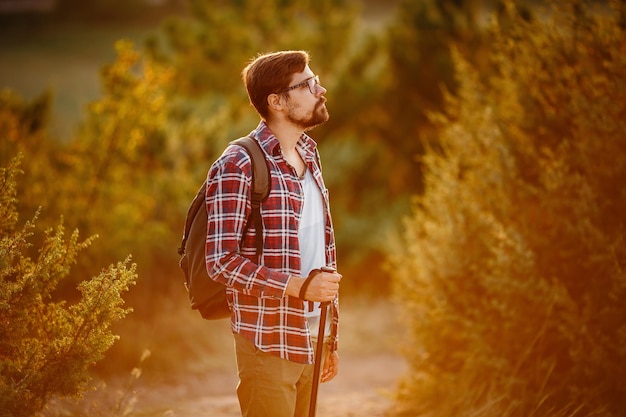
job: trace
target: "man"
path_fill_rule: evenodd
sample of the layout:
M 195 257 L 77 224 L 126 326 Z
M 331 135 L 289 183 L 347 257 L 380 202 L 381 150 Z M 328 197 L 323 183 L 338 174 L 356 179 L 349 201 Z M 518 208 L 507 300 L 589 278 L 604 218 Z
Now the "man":
M 320 302 L 330 302 L 330 317 L 321 382 L 329 381 L 337 374 L 339 361 L 337 352 L 338 292 L 341 274 L 318 271 L 322 266 L 336 268 L 335 242 L 327 191 L 323 182 L 316 144 L 305 132 L 328 120 L 325 90 L 309 66 L 309 55 L 302 51 L 284 51 L 257 56 L 241 73 L 250 101 L 261 117 L 261 123 L 249 135 L 259 142 L 265 154 L 271 177 L 271 191 L 261 207 L 263 223 L 263 254 L 256 260 L 254 225 L 245 225 L 250 213 L 251 159 L 241 147 L 229 146 L 211 168 L 208 175 L 207 192 L 208 223 L 206 260 L 209 274 L 213 279 L 226 285 L 228 302 L 232 312 L 231 325 L 234 336 L 239 378 L 237 392 L 243 417 L 298 417 L 307 415 L 313 380 L 314 344 L 320 312 Z M 316 271 L 302 291 L 307 276 L 312 270 Z

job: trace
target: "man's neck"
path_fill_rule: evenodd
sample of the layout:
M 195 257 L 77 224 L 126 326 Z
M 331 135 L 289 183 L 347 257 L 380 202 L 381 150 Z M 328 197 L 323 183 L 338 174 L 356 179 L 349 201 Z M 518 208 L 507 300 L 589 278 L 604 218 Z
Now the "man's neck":
M 304 133 L 302 129 L 296 126 L 289 124 L 278 122 L 274 122 L 268 121 L 266 124 L 270 130 L 278 140 L 283 151 L 288 153 L 295 150 L 296 146 L 302 135 Z

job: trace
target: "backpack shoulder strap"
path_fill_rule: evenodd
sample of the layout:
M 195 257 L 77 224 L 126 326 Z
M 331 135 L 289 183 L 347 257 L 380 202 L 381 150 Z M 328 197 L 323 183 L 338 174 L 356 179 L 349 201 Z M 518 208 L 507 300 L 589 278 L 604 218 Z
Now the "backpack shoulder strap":
M 259 204 L 266 199 L 269 194 L 270 184 L 270 175 L 266 160 L 265 155 L 258 142 L 250 136 L 244 136 L 230 143 L 241 146 L 246 149 L 252 160 L 252 179 L 253 183 L 252 198 L 253 205 L 255 204 Z
M 270 189 L 270 174 L 265 155 L 258 142 L 250 136 L 245 136 L 234 141 L 231 143 L 241 146 L 247 151 L 251 158 L 252 170 L 252 181 L 251 204 L 252 208 L 251 217 L 255 227 L 256 237 L 256 249 L 257 263 L 260 258 L 263 251 L 263 224 L 260 209 L 261 203 L 268 197 Z M 250 225 L 250 220 L 249 218 L 244 230 L 244 235 Z

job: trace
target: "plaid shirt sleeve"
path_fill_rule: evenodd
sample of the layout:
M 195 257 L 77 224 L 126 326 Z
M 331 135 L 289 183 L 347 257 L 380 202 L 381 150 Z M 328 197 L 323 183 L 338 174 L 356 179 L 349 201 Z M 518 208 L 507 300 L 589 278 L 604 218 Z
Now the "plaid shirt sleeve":
M 250 195 L 251 191 L 251 161 L 249 155 L 241 147 L 231 146 L 213 166 L 209 174 L 207 186 L 207 204 L 209 211 L 209 217 L 207 237 L 207 263 L 210 267 L 208 272 L 216 281 L 221 282 L 237 291 L 250 296 L 280 298 L 284 297 L 289 274 L 275 271 L 255 264 L 247 257 L 240 255 L 249 252 L 249 248 L 239 248 L 244 228 L 251 211 Z
M 305 316 L 305 301 L 285 293 L 290 275 L 301 275 L 298 230 L 303 204 L 303 191 L 299 180 L 280 152 L 277 140 L 262 122 L 252 134 L 264 149 L 271 176 L 271 193 L 261 206 L 263 225 L 263 256 L 256 261 L 254 224 L 248 227 L 244 237 L 243 233 L 251 210 L 250 196 L 252 181 L 251 160 L 246 151 L 237 146 L 229 146 L 209 171 L 207 182 L 207 203 L 208 215 L 206 256 L 208 273 L 215 280 L 227 285 L 227 298 L 232 311 L 231 322 L 232 330 L 253 342 L 262 351 L 299 363 L 312 363 L 314 359 L 310 333 Z M 314 141 L 305 134 L 299 146 L 323 196 L 326 221 L 326 253 L 327 265 L 336 267 L 335 245 L 327 191 L 323 182 Z M 337 350 L 338 305 L 336 300 L 331 309 L 331 347 Z

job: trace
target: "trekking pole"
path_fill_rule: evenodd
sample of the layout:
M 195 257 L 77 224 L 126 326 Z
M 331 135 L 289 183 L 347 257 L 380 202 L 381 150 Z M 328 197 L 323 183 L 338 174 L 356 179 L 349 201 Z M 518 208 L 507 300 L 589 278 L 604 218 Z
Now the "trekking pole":
M 317 344 L 315 355 L 314 369 L 312 385 L 311 398 L 309 412 L 309 417 L 315 417 L 316 411 L 316 405 L 318 393 L 318 388 L 320 380 L 321 365 L 323 354 L 324 336 L 327 313 L 330 302 L 324 302 L 320 304 L 321 312 L 319 326 Z M 323 267 L 322 272 L 335 272 L 335 269 L 328 267 Z

